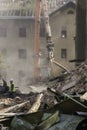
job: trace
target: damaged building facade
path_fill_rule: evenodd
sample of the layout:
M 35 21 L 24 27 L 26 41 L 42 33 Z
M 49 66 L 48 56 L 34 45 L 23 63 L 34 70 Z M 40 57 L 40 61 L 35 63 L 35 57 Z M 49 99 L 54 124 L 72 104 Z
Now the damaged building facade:
M 69 62 L 69 61 L 74 59 L 75 57 L 75 42 L 74 40 L 76 28 L 75 24 L 76 20 L 75 22 L 76 14 L 76 6 L 73 2 L 69 2 L 53 12 L 53 13 L 50 14 L 50 23 L 53 37 L 54 45 L 54 50 L 55 60 L 66 67 L 66 68 L 70 70 L 71 68 L 72 70 L 74 66 L 75 68 L 75 65 Z M 60 68 L 55 66 L 54 67 L 54 73 L 55 71 L 54 76 L 55 74 L 55 73 L 59 71 Z
M 16 85 L 17 86 L 21 87 L 21 91 L 25 89 L 22 87 L 27 87 L 31 82 L 33 80 L 34 74 L 34 58 L 35 58 L 34 54 L 34 50 L 35 22 L 34 20 L 35 16 L 35 5 L 33 5 L 34 11 L 28 10 L 28 4 L 27 2 L 27 7 L 25 11 L 24 6 L 18 10 L 20 8 L 18 8 L 20 4 L 15 3 L 15 0 L 12 7 L 12 3 L 3 3 L 5 4 L 0 3 L 2 8 L 0 10 L 0 43 L 1 63 L 1 73 L 6 80 L 9 81 L 11 77 L 12 78 L 13 78 Z M 75 65 L 71 65 L 68 61 L 74 58 L 75 56 L 75 45 L 74 41 L 75 31 L 75 4 L 72 2 L 68 2 L 70 3 L 65 4 L 61 7 L 56 7 L 55 11 L 50 12 L 50 23 L 52 30 L 52 37 L 55 44 L 54 49 L 55 59 L 58 63 L 60 61 L 61 63 L 67 67 L 71 68 Z M 40 69 L 41 80 L 45 79 L 49 76 L 47 66 L 48 68 L 47 51 L 47 44 L 45 38 L 44 30 L 44 26 L 41 25 L 40 32 L 40 67 L 39 65 Z M 55 72 L 58 75 L 59 67 L 53 65 L 53 76 L 55 76 Z M 43 23 L 44 22 L 40 23 L 43 24 Z

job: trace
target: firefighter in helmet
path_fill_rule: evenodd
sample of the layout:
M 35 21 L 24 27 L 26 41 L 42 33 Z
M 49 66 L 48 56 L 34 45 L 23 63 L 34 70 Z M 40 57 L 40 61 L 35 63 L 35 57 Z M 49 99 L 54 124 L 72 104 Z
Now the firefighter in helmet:
M 13 79 L 10 80 L 9 92 L 9 96 L 10 98 L 14 98 L 15 96 L 16 89 L 15 88 Z

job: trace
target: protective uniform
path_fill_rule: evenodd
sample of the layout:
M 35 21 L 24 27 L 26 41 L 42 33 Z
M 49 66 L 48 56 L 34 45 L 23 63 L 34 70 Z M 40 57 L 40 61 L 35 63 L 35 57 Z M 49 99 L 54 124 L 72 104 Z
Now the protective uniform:
M 13 80 L 10 80 L 9 92 L 9 96 L 10 98 L 14 98 L 15 96 L 15 94 L 16 90 L 14 85 Z

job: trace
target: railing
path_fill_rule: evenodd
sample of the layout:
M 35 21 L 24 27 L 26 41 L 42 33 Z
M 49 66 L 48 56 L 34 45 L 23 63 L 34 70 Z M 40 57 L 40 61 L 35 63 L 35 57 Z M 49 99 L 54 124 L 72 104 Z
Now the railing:
M 7 16 L 6 17 L 8 16 L 11 17 L 22 16 L 24 17 L 25 15 L 25 17 L 29 16 L 34 17 L 35 15 L 35 0 L 0 0 L 0 16 L 3 17 Z M 53 11 L 55 11 L 53 10 L 59 8 L 68 2 L 71 1 L 75 2 L 77 0 L 48 0 L 48 11 L 49 13 Z

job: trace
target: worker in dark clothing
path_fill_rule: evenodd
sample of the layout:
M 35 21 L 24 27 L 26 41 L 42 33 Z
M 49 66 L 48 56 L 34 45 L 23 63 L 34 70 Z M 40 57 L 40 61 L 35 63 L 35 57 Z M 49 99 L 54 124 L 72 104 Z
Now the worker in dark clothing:
M 0 93 L 2 94 L 8 92 L 9 88 L 6 81 L 3 79 L 1 75 L 0 76 Z
M 9 96 L 10 98 L 14 98 L 15 96 L 16 89 L 15 88 L 14 83 L 12 78 L 10 81 L 9 92 Z
M 4 89 L 5 90 L 3 86 L 3 81 L 1 77 L 0 78 L 0 94 L 4 93 Z
M 2 78 L 3 82 L 4 92 L 5 93 L 9 91 L 9 86 L 8 86 L 6 81 L 3 79 Z

